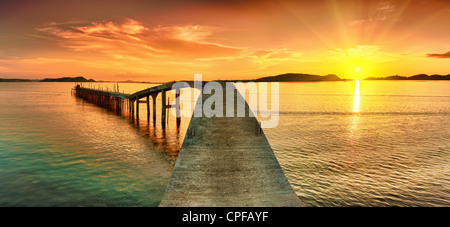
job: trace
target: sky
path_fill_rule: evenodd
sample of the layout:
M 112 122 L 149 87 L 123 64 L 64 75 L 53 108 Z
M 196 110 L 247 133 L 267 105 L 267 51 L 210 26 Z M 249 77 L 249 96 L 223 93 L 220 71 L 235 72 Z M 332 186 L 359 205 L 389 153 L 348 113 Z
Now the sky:
M 87 1 L 33 0 L 1 0 L 0 5 L 0 78 L 21 78 L 36 79 L 69 76 L 81 76 L 98 80 L 121 81 L 126 80 L 164 82 L 176 80 L 193 80 L 194 74 L 201 73 L 204 80 L 225 79 L 250 79 L 287 73 L 304 73 L 320 75 L 335 74 L 342 78 L 353 79 L 396 75 L 409 76 L 422 73 L 429 74 L 450 74 L 450 0 L 245 0 L 167 0 L 163 1 L 145 0 L 91 0 Z

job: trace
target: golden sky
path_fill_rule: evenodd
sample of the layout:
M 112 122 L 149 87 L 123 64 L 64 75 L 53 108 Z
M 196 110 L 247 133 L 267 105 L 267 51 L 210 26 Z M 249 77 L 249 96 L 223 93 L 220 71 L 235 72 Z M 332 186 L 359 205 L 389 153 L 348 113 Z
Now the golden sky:
M 286 73 L 335 74 L 342 78 L 358 78 L 396 75 L 409 76 L 420 73 L 433 74 L 450 74 L 450 0 L 306 0 L 302 1 L 276 0 L 261 1 L 251 0 L 198 0 L 194 1 L 178 0 L 155 1 L 143 0 L 100 0 L 78 1 L 43 0 L 38 1 L 24 0 L 1 0 L 0 5 L 0 78 L 40 78 L 70 76 L 82 76 L 99 80 L 124 80 L 151 81 L 192 80 L 195 73 L 202 73 L 204 80 L 221 79 L 249 79 Z

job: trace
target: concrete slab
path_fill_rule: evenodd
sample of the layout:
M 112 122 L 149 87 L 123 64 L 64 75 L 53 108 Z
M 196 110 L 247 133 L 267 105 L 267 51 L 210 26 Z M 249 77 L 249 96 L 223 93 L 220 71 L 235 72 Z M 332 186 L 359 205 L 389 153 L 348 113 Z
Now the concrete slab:
M 263 132 L 259 134 L 258 123 L 256 117 L 238 117 L 233 117 L 192 117 L 168 186 L 159 206 L 164 207 L 258 207 L 303 206 L 284 174 Z M 234 99 L 243 99 L 239 92 L 235 92 Z M 203 102 L 212 95 L 202 94 Z M 224 116 L 226 109 L 224 99 L 223 104 Z M 195 108 L 200 108 L 198 103 Z M 225 86 L 222 87 L 225 93 Z

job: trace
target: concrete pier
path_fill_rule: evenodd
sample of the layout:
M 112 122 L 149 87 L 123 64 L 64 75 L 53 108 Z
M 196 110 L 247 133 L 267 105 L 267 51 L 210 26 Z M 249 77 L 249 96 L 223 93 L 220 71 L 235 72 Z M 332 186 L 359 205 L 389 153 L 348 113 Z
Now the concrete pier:
M 201 117 L 192 117 L 190 122 L 167 188 L 160 204 L 161 207 L 188 207 L 197 206 L 214 207 L 218 206 L 227 207 L 253 207 L 304 206 L 296 195 L 284 174 L 262 129 L 256 118 L 248 115 L 248 105 L 238 91 L 223 95 L 223 117 L 206 117 L 201 109 L 202 105 L 211 95 L 201 93 L 201 102 L 196 104 L 194 112 L 201 111 Z M 127 94 L 84 88 L 78 85 L 74 88 L 78 97 L 107 108 L 115 108 L 121 113 L 123 103 L 128 105 L 128 115 L 139 120 L 139 102 L 147 102 L 147 119 L 149 119 L 150 105 L 149 95 L 153 99 L 153 121 L 156 122 L 156 96 L 161 93 L 162 106 L 161 111 L 161 125 L 165 128 L 167 107 L 166 102 L 166 92 L 172 89 L 173 82 L 149 88 L 132 94 Z M 237 117 L 237 100 L 243 101 L 247 110 L 246 117 Z M 229 117 L 226 113 L 227 100 L 234 100 L 234 117 Z M 181 119 L 177 111 L 176 123 L 178 128 Z M 226 92 L 225 83 L 221 83 L 223 92 Z M 188 86 L 194 87 L 194 82 L 187 82 Z M 147 101 L 138 101 L 145 97 Z M 181 105 L 177 101 L 176 105 Z
M 254 128 L 260 126 L 255 117 L 237 117 L 235 105 L 235 117 L 192 117 L 168 186 L 160 205 L 162 207 L 190 207 L 195 206 L 222 207 L 254 207 L 267 206 L 271 207 L 286 206 L 304 206 L 296 195 L 284 174 L 263 132 Z M 237 99 L 243 99 L 239 92 L 235 92 L 235 104 Z M 203 103 L 210 95 L 202 94 Z M 225 100 L 223 111 L 226 111 Z M 197 103 L 196 108 L 201 107 Z

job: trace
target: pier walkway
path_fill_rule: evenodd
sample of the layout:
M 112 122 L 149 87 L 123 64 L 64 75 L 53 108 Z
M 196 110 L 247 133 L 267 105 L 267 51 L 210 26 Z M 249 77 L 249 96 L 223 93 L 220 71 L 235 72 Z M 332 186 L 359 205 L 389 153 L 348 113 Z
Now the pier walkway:
M 250 117 L 247 112 L 246 117 L 237 117 L 236 113 L 237 109 L 236 104 L 238 99 L 244 99 L 235 88 L 233 94 L 223 94 L 224 99 L 234 97 L 235 117 L 192 117 L 190 122 L 166 191 L 159 206 L 166 207 L 255 207 L 304 206 L 293 190 L 282 170 L 264 133 L 255 117 Z M 150 96 L 158 92 L 164 92 L 171 89 L 171 84 L 165 84 L 138 92 L 131 95 L 125 94 L 115 95 L 128 101 L 139 103 L 139 98 L 147 97 L 147 104 Z M 202 102 L 212 95 L 202 93 Z M 77 94 L 82 97 L 83 92 L 79 86 Z M 223 105 L 224 116 L 226 111 L 225 99 Z M 201 103 L 197 103 L 195 109 L 202 107 Z M 223 82 L 223 93 L 227 92 Z M 247 111 L 249 105 L 245 101 Z

